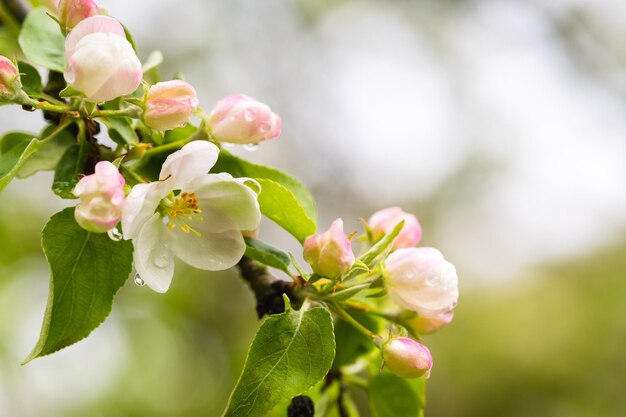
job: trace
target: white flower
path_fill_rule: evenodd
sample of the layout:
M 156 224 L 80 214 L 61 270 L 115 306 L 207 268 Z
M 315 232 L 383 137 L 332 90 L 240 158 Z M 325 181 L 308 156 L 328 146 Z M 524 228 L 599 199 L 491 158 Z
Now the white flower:
M 165 292 L 169 287 L 173 274 L 175 256 L 194 267 L 206 270 L 223 270 L 233 266 L 240 260 L 246 250 L 241 231 L 256 229 L 260 221 L 260 212 L 255 192 L 244 184 L 242 179 L 236 179 L 228 174 L 207 174 L 217 160 L 219 150 L 214 144 L 204 141 L 194 141 L 168 156 L 161 169 L 159 182 L 135 185 L 127 198 L 122 218 L 124 238 L 133 240 L 135 266 L 143 281 L 156 291 Z
M 401 307 L 415 311 L 424 316 L 433 318 L 440 317 L 450 313 L 457 303 L 459 293 L 457 273 L 454 265 L 446 261 L 441 253 L 437 249 L 426 247 L 418 248 L 401 248 L 390 254 L 385 262 L 385 274 L 386 287 L 392 300 Z

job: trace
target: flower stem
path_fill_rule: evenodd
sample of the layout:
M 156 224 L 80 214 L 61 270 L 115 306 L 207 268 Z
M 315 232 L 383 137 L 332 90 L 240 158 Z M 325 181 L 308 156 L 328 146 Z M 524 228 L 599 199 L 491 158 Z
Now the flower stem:
M 338 316 L 342 319 L 349 323 L 362 333 L 373 340 L 375 343 L 382 340 L 382 337 L 372 332 L 356 320 L 338 303 L 330 301 L 328 304 L 331 310 Z

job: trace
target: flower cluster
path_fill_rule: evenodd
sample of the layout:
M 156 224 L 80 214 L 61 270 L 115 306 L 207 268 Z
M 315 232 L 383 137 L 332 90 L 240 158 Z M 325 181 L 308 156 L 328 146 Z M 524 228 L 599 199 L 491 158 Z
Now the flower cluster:
M 366 224 L 367 234 L 365 238 L 372 248 L 397 229 L 395 238 L 387 244 L 386 251 L 379 255 L 389 254 L 378 263 L 379 272 L 374 273 L 382 277 L 386 291 L 394 304 L 413 313 L 401 323 L 414 334 L 426 334 L 434 332 L 443 325 L 451 322 L 458 297 L 458 282 L 455 267 L 444 259 L 443 255 L 438 250 L 428 247 L 415 247 L 421 241 L 422 231 L 421 226 L 416 216 L 405 212 L 397 206 L 375 212 Z M 352 273 L 356 261 L 350 240 L 343 230 L 343 223 L 341 219 L 336 219 L 328 231 L 309 237 L 304 244 L 304 258 L 310 265 L 315 274 L 331 280 L 340 281 L 339 286 L 343 285 L 349 288 L 361 288 L 365 284 L 358 281 L 354 284 L 341 283 L 342 279 L 353 280 Z M 389 369 L 403 377 L 428 376 L 433 363 L 429 350 L 423 345 L 411 339 L 401 337 L 390 339 L 381 345 L 384 359 Z M 372 272 L 362 274 L 366 277 L 371 276 Z

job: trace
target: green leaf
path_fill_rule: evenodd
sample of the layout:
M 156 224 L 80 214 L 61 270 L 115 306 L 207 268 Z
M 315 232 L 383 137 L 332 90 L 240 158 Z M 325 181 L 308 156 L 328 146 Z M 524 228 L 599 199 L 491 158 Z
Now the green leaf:
M 21 31 L 19 35 L 18 42 L 24 54 L 32 64 L 39 65 L 56 71 L 63 72 L 65 64 L 64 53 L 64 45 L 65 41 L 60 31 L 58 24 L 49 16 L 44 8 L 36 8 L 30 12 L 23 23 Z
M 408 381 L 395 375 L 387 373 L 383 373 L 372 377 L 368 385 L 368 394 L 370 409 L 373 417 L 419 417 L 423 416 L 423 404 L 416 392 Z
M 18 131 L 12 131 L 6 133 L 0 140 L 0 154 L 5 154 L 9 152 L 12 148 L 19 144 L 23 142 L 28 142 L 38 135 L 33 133 L 28 132 Z
M 316 230 L 316 224 L 307 214 L 304 208 L 300 204 L 292 192 L 280 184 L 272 180 L 260 178 L 255 178 L 261 186 L 261 190 L 258 199 L 261 211 L 264 215 L 275 222 L 292 235 L 302 243 L 309 236 L 314 234 Z
M 109 136 L 112 140 L 121 145 L 130 144 L 135 144 L 139 142 L 139 138 L 132 125 L 132 119 L 125 117 L 116 117 L 114 118 L 99 119 L 107 126 Z
M 36 68 L 29 64 L 21 61 L 18 62 L 18 67 L 20 74 L 20 78 L 22 85 L 23 90 L 30 95 L 42 93 L 42 87 L 43 89 L 41 77 L 39 73 Z
M 67 149 L 61 158 L 57 166 L 52 187 L 53 192 L 63 198 L 68 199 L 72 199 L 76 198 L 72 191 L 80 179 L 80 175 L 85 174 L 86 166 L 88 161 L 92 155 L 93 149 L 89 144 L 75 145 Z
M 315 220 L 317 215 L 315 202 L 309 191 L 300 181 L 293 177 L 276 169 L 261 165 L 255 164 L 235 156 L 224 150 L 221 150 L 218 161 L 212 171 L 215 172 L 227 172 L 236 177 L 246 177 L 268 179 L 275 181 L 293 193 L 299 203 L 303 208 L 309 218 Z
M 246 249 L 245 255 L 268 266 L 285 271 L 285 272 L 289 273 L 290 259 L 288 254 L 278 249 L 259 240 L 253 238 L 245 237 Z
M 82 97 L 86 96 L 81 92 L 77 90 L 73 87 L 71 85 L 67 85 L 66 87 L 62 89 L 59 93 L 59 97 L 62 98 Z
M 307 310 L 302 309 L 299 311 L 289 310 L 284 313 L 272 316 L 263 323 L 250 348 L 242 374 L 232 394 L 223 417 L 265 417 L 271 409 L 297 395 L 302 394 L 324 378 L 331 366 L 335 352 L 335 344 L 331 314 L 325 308 L 315 308 Z
M 42 244 L 51 272 L 49 296 L 39 340 L 30 355 L 25 359 L 24 363 L 59 350 L 86 337 L 103 322 L 110 312 L 115 295 L 125 282 L 131 272 L 133 250 L 130 241 L 113 241 L 105 234 L 95 234 L 82 229 L 74 219 L 74 208 L 67 208 L 53 216 L 43 229 L 42 236 Z
M 374 266 L 378 257 L 391 247 L 391 246 L 401 231 L 404 226 L 404 221 L 402 221 L 396 225 L 396 226 L 390 233 L 386 235 L 381 239 L 364 254 L 358 260 L 370 268 Z
M 62 156 L 66 150 L 76 143 L 76 141 L 72 134 L 66 130 L 55 133 L 55 138 L 43 144 L 37 153 L 28 159 L 18 172 L 16 176 L 19 178 L 26 178 L 40 171 L 45 171 L 54 170 L 57 166 Z M 41 132 L 40 137 L 47 138 L 58 126 L 50 125 Z
M 21 141 L 10 149 L 7 153 L 3 153 L 0 157 L 0 190 L 1 192 L 16 175 L 29 158 L 39 150 L 43 142 L 33 137 L 30 141 Z

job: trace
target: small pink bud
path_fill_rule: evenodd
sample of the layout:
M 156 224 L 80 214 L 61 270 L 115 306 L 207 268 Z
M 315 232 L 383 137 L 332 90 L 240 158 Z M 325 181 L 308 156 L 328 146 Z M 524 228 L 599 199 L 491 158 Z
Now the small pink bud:
M 120 220 L 125 199 L 124 188 L 125 180 L 114 165 L 106 160 L 96 163 L 95 173 L 84 177 L 79 181 L 74 190 L 74 194 L 81 199 L 75 210 L 75 219 L 82 228 L 95 233 L 103 233 L 112 229 Z
M 401 307 L 415 311 L 422 315 L 429 317 L 436 317 L 455 308 L 458 298 L 458 280 L 456 270 L 453 264 L 447 262 L 439 251 L 433 248 L 424 247 L 422 248 L 402 248 L 390 254 L 385 262 L 384 274 L 386 286 L 391 299 Z
M 386 234 L 391 232 L 395 227 L 399 223 L 404 220 L 404 225 L 393 245 L 392 250 L 402 248 L 415 247 L 419 242 L 422 235 L 422 229 L 415 215 L 406 213 L 400 207 L 392 207 L 378 211 L 371 216 L 368 222 L 368 226 L 372 232 L 374 241 L 378 240 Z
M 418 334 L 430 334 L 435 332 L 445 325 L 450 323 L 452 320 L 454 315 L 453 310 L 449 310 L 442 313 L 436 314 L 432 316 L 419 315 L 416 317 L 408 321 L 408 325 Z
M 401 337 L 392 340 L 383 346 L 383 357 L 386 365 L 392 372 L 401 377 L 406 378 L 415 378 L 423 376 L 427 378 L 430 376 L 430 371 L 432 367 L 432 357 L 427 347 L 409 338 Z
M 172 81 L 160 82 L 150 87 L 146 100 L 146 109 L 144 115 L 144 122 L 150 127 L 161 131 L 170 130 L 185 125 L 193 112 L 197 110 L 198 101 L 196 92 L 192 85 L 187 82 L 179 80 L 170 80 Z
M 213 137 L 220 142 L 228 142 L 240 144 L 254 144 L 278 136 L 281 131 L 281 118 L 273 113 L 268 106 L 246 95 L 240 94 L 225 97 L 216 104 L 209 116 L 209 124 Z
M 118 21 L 111 17 L 98 15 L 82 20 L 70 33 L 66 39 L 65 46 L 66 67 L 64 73 L 65 80 L 76 90 L 84 94 L 90 102 L 102 102 L 111 100 L 134 92 L 140 84 L 143 75 L 140 61 L 125 36 L 123 27 Z
M 59 15 L 59 23 L 68 31 L 75 27 L 80 22 L 92 16 L 98 15 L 100 14 L 100 10 L 97 4 L 92 0 L 61 0 L 58 5 Z
M 304 244 L 304 258 L 311 266 L 314 272 L 330 278 L 337 278 L 349 270 L 356 260 L 352 250 L 351 243 L 343 231 L 343 221 L 339 218 L 334 221 L 328 231 L 309 237 Z
M 0 100 L 13 101 L 21 94 L 21 84 L 19 76 L 19 71 L 13 62 L 4 56 L 0 56 Z

